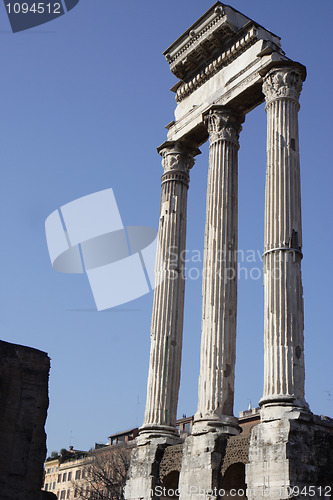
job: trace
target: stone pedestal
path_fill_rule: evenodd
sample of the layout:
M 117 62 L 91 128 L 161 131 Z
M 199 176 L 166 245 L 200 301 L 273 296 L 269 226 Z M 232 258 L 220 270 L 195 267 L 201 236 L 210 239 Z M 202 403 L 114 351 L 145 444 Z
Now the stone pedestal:
M 225 434 L 217 432 L 209 432 L 204 434 L 188 436 L 185 441 L 183 449 L 183 456 L 180 476 L 179 480 L 180 500 L 202 500 L 203 498 L 211 500 L 218 498 L 218 493 L 220 486 L 220 478 L 222 461 L 226 448 L 228 436 Z
M 128 499 L 139 500 L 151 500 L 156 498 L 155 489 L 159 484 L 159 467 L 165 448 L 169 445 L 175 443 L 172 439 L 164 437 L 156 438 L 156 437 L 151 440 L 152 441 L 146 440 L 143 444 L 139 442 L 137 447 L 132 452 L 129 472 L 124 494 L 126 500 Z
M 332 467 L 333 463 L 333 436 L 332 429 L 322 424 L 319 417 L 314 417 L 308 412 L 297 411 L 293 408 L 291 412 L 286 411 L 283 418 L 262 423 L 256 426 L 252 430 L 249 452 L 249 463 L 246 467 L 247 496 L 249 500 L 267 498 L 271 500 L 281 500 L 293 496 L 303 498 L 313 498 L 319 500 L 332 495 L 333 487 Z

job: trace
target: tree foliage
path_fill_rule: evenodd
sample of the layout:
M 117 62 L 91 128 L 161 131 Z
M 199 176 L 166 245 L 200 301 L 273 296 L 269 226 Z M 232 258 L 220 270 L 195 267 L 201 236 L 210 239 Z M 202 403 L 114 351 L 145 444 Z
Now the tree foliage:
M 73 481 L 74 490 L 76 491 L 76 498 L 81 500 L 122 500 L 124 497 L 124 488 L 127 477 L 130 461 L 130 456 L 132 447 L 125 445 L 119 446 L 110 446 L 92 451 L 88 456 L 84 467 L 82 468 L 83 472 L 81 479 Z

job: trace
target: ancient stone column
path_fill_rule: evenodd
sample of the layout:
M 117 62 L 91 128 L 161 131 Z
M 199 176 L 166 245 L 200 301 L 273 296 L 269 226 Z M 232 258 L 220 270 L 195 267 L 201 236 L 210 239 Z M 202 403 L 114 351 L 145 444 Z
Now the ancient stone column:
M 204 118 L 208 129 L 210 142 L 208 183 L 202 290 L 203 298 L 201 353 L 198 404 L 198 410 L 195 416 L 194 433 L 216 428 L 221 432 L 238 434 L 237 422 L 233 415 L 234 389 L 234 375 L 236 352 L 237 279 L 238 208 L 238 142 L 242 119 L 233 111 L 220 106 L 216 106 L 211 108 Z
M 184 274 L 184 256 L 186 236 L 187 196 L 189 181 L 189 171 L 194 164 L 193 156 L 199 152 L 180 143 L 167 142 L 159 148 L 159 152 L 162 156 L 162 163 L 164 170 L 162 178 L 162 187 L 156 263 L 156 288 L 155 286 L 151 328 L 151 347 L 146 406 L 144 423 L 140 431 L 140 435 L 176 435 L 176 417 L 180 379 L 185 279 Z
M 304 361 L 303 314 L 303 293 L 301 275 L 302 242 L 299 146 L 298 125 L 299 98 L 305 76 L 305 68 L 296 63 L 287 66 L 273 69 L 264 77 L 263 90 L 266 100 L 267 126 L 267 159 L 265 217 L 264 276 L 265 306 L 264 341 L 265 352 L 264 365 L 264 393 L 260 404 L 266 407 L 296 406 L 306 408 L 304 397 Z

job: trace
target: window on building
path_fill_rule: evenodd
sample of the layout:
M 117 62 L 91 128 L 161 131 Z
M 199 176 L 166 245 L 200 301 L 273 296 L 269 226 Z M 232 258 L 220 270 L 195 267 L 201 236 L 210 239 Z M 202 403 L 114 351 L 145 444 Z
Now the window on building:
M 191 422 L 186 422 L 184 425 L 184 432 L 189 433 L 190 433 L 191 429 Z
M 58 481 L 56 482 L 60 483 L 61 481 L 62 475 L 60 474 L 58 474 Z
M 71 470 L 68 474 L 68 481 L 71 481 L 72 479 L 72 474 Z
M 81 479 L 81 470 L 77 470 L 75 474 L 75 479 L 77 480 Z
M 44 487 L 45 491 L 48 491 L 48 483 L 46 483 Z
M 53 482 L 53 488 L 54 490 L 56 486 L 56 482 Z
M 62 490 L 61 493 L 60 500 L 65 500 L 66 496 L 66 490 Z
M 74 498 L 76 498 L 78 493 L 77 489 L 75 487 L 74 492 Z
M 49 474 L 51 469 L 49 468 L 47 468 L 46 473 L 47 474 Z
M 72 490 L 68 489 L 67 491 L 67 495 L 66 498 L 69 499 L 70 497 L 70 491 Z
M 67 473 L 64 473 L 63 476 L 63 480 L 61 481 L 66 482 L 67 480 Z
M 52 473 L 54 473 L 54 467 L 52 467 Z

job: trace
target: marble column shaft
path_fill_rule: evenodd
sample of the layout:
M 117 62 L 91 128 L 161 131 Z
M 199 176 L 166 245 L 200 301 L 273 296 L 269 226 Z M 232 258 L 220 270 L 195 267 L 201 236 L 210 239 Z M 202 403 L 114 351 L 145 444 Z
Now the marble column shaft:
M 213 107 L 205 117 L 210 139 L 208 184 L 203 272 L 203 285 L 202 289 L 203 299 L 201 353 L 198 404 L 198 409 L 195 419 L 197 429 L 202 424 L 221 426 L 226 424 L 237 425 L 233 415 L 234 391 L 234 378 L 236 351 L 237 282 L 238 205 L 238 158 L 240 124 L 242 120 L 233 111 L 220 107 Z
M 267 159 L 265 215 L 264 280 L 265 300 L 264 341 L 265 350 L 264 367 L 264 391 L 261 403 L 288 404 L 304 407 L 304 377 L 303 296 L 301 275 L 302 243 L 300 173 L 298 126 L 299 97 L 304 77 L 299 66 L 295 64 L 288 67 L 277 68 L 270 71 L 264 79 L 263 90 L 266 100 L 267 126 Z
M 151 346 L 146 405 L 144 424 L 139 434 L 152 432 L 159 434 L 176 434 L 176 417 L 180 379 L 185 279 L 184 272 L 184 255 L 186 239 L 187 193 L 189 182 L 189 171 L 194 164 L 193 155 L 199 153 L 186 149 L 181 143 L 172 143 L 159 151 L 162 156 L 162 164 L 165 172 L 162 178 L 160 217 L 156 263 L 156 286 L 154 292 L 154 297 L 151 328 Z

